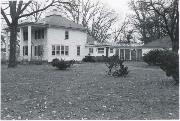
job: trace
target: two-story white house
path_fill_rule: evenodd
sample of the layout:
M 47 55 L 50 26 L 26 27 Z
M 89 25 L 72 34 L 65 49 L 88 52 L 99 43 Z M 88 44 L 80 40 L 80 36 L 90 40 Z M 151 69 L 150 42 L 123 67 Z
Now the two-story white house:
M 87 40 L 87 36 L 86 29 L 81 25 L 75 23 L 53 12 L 48 15 L 43 19 L 37 22 L 28 22 L 22 23 L 19 25 L 20 31 L 20 60 L 29 60 L 27 61 L 36 60 L 44 60 L 50 62 L 55 58 L 70 60 L 74 59 L 75 60 L 81 60 L 87 55 L 86 51 L 85 46 Z

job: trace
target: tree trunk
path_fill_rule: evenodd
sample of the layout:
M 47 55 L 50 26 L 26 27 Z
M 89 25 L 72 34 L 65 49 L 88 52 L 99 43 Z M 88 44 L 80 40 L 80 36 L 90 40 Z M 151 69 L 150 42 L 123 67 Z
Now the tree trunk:
M 179 41 L 177 40 L 173 41 L 172 42 L 172 51 L 176 52 L 177 53 L 178 53 L 179 47 Z
M 10 47 L 9 62 L 8 67 L 15 67 L 17 65 L 16 60 L 16 48 L 17 34 L 17 28 L 18 22 L 15 22 L 11 24 L 10 29 Z

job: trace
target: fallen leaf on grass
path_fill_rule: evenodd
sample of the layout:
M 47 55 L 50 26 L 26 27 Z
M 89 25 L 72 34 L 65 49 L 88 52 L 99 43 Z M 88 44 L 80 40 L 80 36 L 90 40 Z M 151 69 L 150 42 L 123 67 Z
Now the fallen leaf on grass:
M 171 113 L 167 113 L 171 116 L 174 114 Z
M 101 107 L 106 108 L 108 107 L 104 105 Z

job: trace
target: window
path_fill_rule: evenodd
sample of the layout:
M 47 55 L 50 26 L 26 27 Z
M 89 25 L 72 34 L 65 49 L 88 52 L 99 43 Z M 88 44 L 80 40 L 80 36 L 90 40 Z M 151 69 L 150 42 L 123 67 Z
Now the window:
M 65 39 L 69 39 L 69 31 L 65 31 Z
M 65 55 L 69 55 L 69 47 L 67 46 L 65 46 Z
M 55 45 L 52 45 L 52 55 L 55 55 Z
M 125 59 L 124 50 L 125 49 L 120 49 L 120 59 L 123 60 Z
M 28 56 L 28 46 L 23 46 L 23 56 Z
M 113 48 L 110 48 L 110 53 L 113 53 Z
M 52 55 L 69 55 L 69 46 L 57 45 L 52 45 Z
M 104 53 L 104 48 L 98 48 L 98 53 Z
M 44 39 L 44 29 L 37 29 L 39 30 L 35 30 L 35 39 Z
M 35 51 L 34 55 L 37 56 L 38 56 L 38 46 L 35 46 L 35 50 L 34 53 Z
M 61 55 L 64 55 L 64 46 L 62 44 L 61 49 Z
M 39 46 L 35 46 L 35 48 L 34 55 L 37 56 L 41 56 L 43 53 L 42 54 L 43 50 L 43 46 L 41 45 L 37 45 Z
M 80 46 L 77 46 L 77 56 L 80 56 Z
M 57 45 L 56 48 L 56 55 L 60 55 L 60 45 Z
M 93 53 L 93 48 L 89 48 L 89 53 Z
M 23 32 L 23 36 L 25 42 L 26 41 L 28 40 L 28 32 Z

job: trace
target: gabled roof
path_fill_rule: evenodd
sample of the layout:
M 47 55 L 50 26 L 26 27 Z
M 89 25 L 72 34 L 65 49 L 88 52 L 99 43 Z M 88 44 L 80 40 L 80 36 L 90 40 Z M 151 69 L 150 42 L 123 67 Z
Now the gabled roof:
M 143 45 L 142 47 L 145 48 L 172 48 L 172 43 L 170 37 L 166 36 L 166 37 L 159 39 L 156 40 Z
M 44 24 L 49 25 L 52 27 L 60 27 L 71 28 L 75 29 L 86 30 L 82 25 L 78 24 L 76 24 L 76 23 L 65 18 L 59 15 L 49 15 L 51 16 L 47 16 L 41 20 L 36 23 L 40 24 Z

